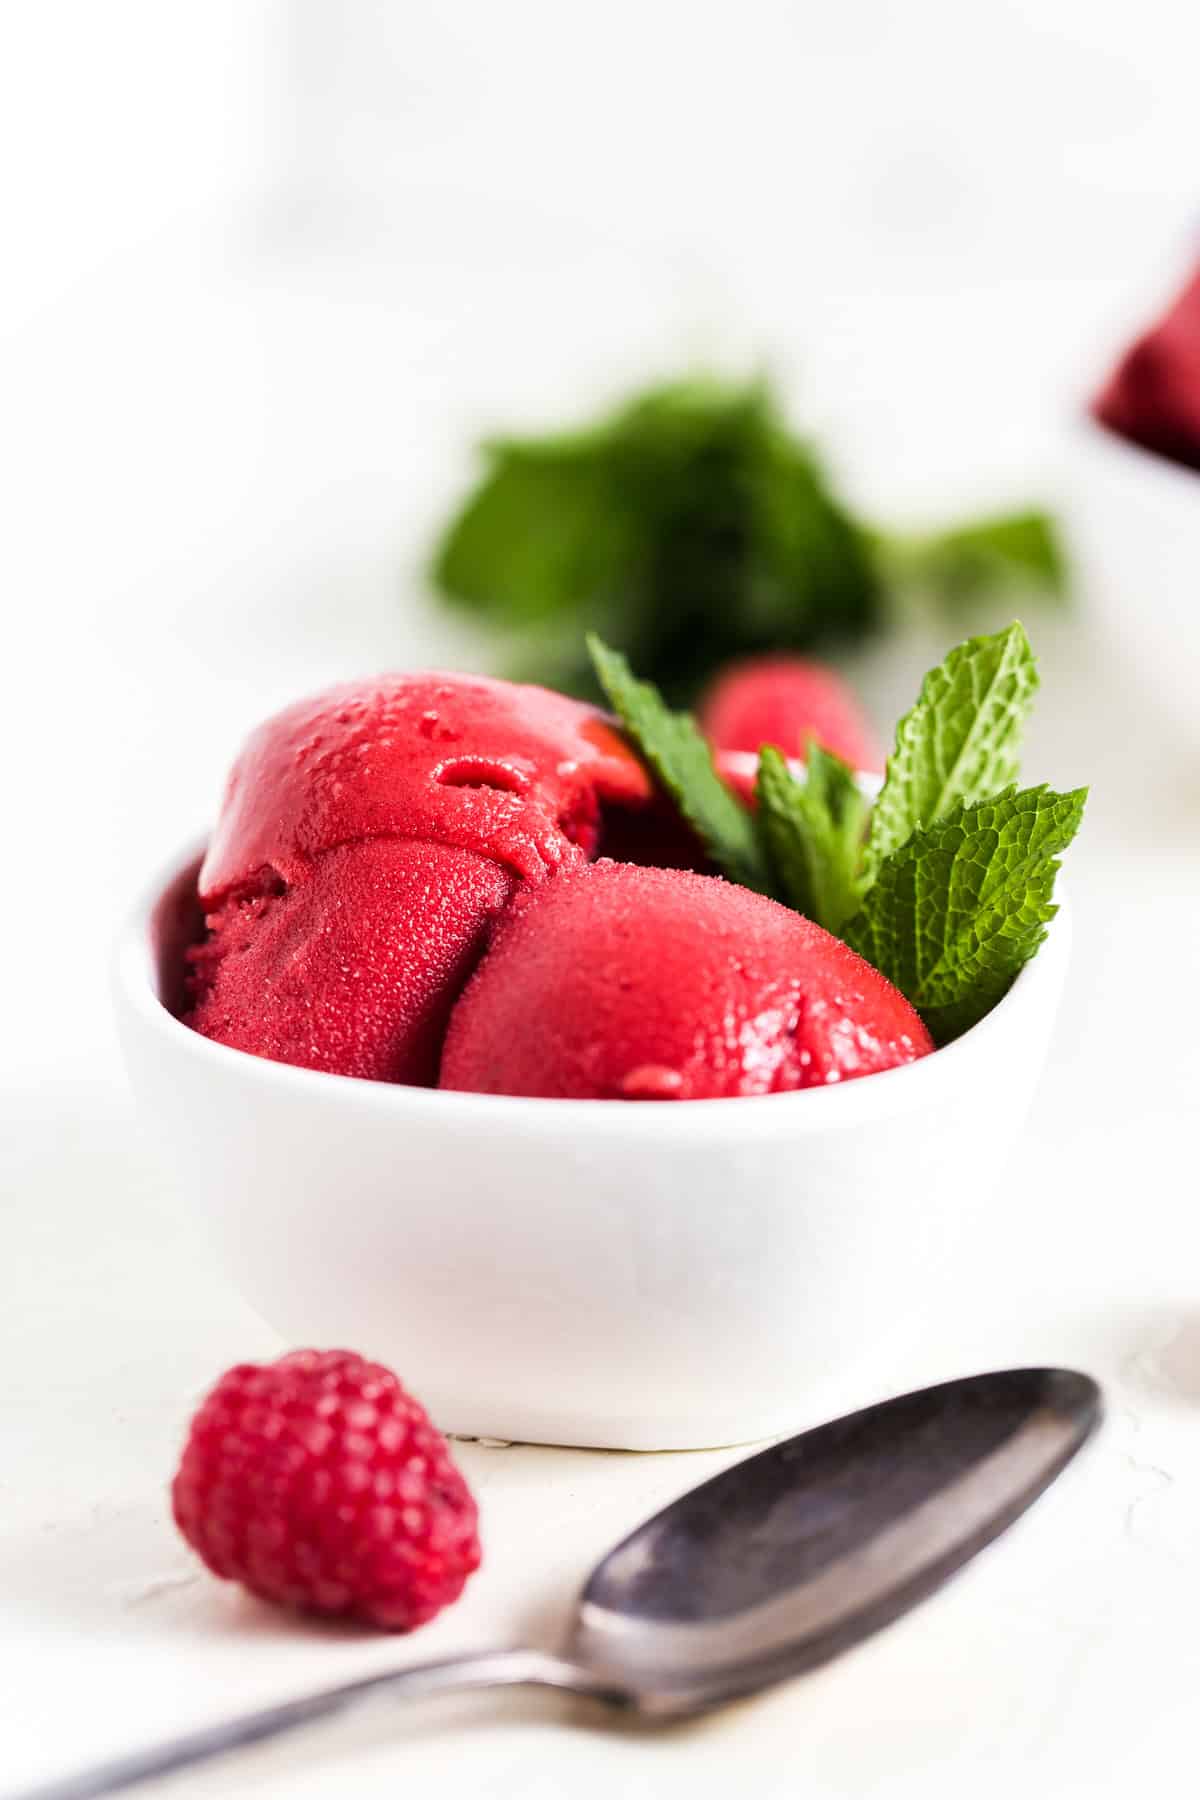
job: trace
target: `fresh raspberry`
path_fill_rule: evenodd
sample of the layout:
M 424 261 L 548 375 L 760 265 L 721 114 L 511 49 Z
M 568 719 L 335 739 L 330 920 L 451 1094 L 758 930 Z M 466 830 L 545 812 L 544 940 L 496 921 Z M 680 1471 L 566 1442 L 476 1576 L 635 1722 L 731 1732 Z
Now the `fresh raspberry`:
M 222 1376 L 196 1412 L 172 1488 L 173 1514 L 183 1535 L 214 1573 L 278 1604 L 367 1622 L 391 1630 L 409 1630 L 428 1621 L 457 1596 L 480 1561 L 476 1505 L 443 1440 L 422 1409 L 390 1371 L 349 1351 L 296 1350 L 267 1365 L 239 1364 Z

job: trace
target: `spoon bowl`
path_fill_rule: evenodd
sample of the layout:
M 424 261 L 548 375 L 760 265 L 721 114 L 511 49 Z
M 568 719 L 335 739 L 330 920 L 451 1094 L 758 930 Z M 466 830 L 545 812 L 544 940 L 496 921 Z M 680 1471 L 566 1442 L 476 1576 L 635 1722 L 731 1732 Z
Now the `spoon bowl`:
M 962 1379 L 877 1405 L 792 1438 L 722 1472 L 645 1523 L 602 1561 L 583 1590 L 567 1649 L 569 1659 L 625 1688 L 639 1710 L 664 1714 L 697 1711 L 814 1667 L 887 1623 L 928 1594 L 1024 1511 L 1079 1448 L 1099 1417 L 1099 1391 L 1089 1377 L 1061 1370 L 1031 1368 Z

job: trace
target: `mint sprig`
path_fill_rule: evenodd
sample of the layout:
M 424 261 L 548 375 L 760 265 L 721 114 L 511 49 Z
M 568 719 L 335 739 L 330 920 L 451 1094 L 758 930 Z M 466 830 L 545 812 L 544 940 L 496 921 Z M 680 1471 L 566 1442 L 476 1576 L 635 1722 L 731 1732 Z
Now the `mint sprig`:
M 690 714 L 670 710 L 653 684 L 636 679 L 626 658 L 589 633 L 587 646 L 598 680 L 640 754 L 703 845 L 713 862 L 733 881 L 767 894 L 772 886 L 767 860 L 751 814 L 740 804 L 716 772 L 709 745 Z
M 483 446 L 489 472 L 464 506 L 440 548 L 434 574 L 437 584 L 464 608 L 493 617 L 513 632 L 536 630 L 541 638 L 560 612 L 564 593 L 607 593 L 628 554 L 628 519 L 612 501 L 606 465 L 598 447 L 582 436 L 539 444 L 497 441 Z M 572 650 L 578 655 L 578 626 L 572 630 Z
M 896 985 L 921 1015 L 936 1042 L 943 1045 L 975 1024 L 1003 997 L 1022 966 L 1035 954 L 1057 909 L 1051 902 L 1059 856 L 1074 838 L 1082 818 L 1087 789 L 1060 794 L 1044 786 L 1019 791 L 1011 787 L 992 798 L 967 805 L 960 802 L 886 858 L 860 909 L 843 933 L 846 942 Z
M 807 748 L 806 780 L 796 778 L 781 751 L 770 745 L 761 749 L 756 788 L 758 826 L 773 876 L 775 890 L 790 906 L 835 932 L 858 907 L 862 892 L 858 872 L 869 805 L 849 767 L 810 739 Z
M 1044 786 L 1017 791 L 1021 734 L 1038 678 L 1023 627 L 1016 623 L 1003 632 L 963 643 L 925 678 L 918 703 L 899 725 L 896 748 L 864 842 L 869 806 L 852 770 L 811 740 L 802 778 L 771 745 L 760 750 L 754 813 L 737 802 L 716 771 L 710 748 L 690 715 L 671 711 L 653 684 L 636 680 L 625 657 L 590 635 L 587 645 L 597 677 L 641 756 L 719 868 L 736 882 L 776 897 L 841 937 L 890 980 L 920 1013 L 937 1043 L 945 1044 L 977 1022 L 1003 997 L 1022 966 L 1035 954 L 1055 913 L 1052 894 L 1060 856 L 1079 829 L 1087 790 L 1058 793 Z
M 595 696 L 595 675 L 581 649 L 588 628 L 623 647 L 672 704 L 692 702 L 718 668 L 733 658 L 786 649 L 818 653 L 878 636 L 901 609 L 929 602 L 955 610 L 1062 593 L 1063 555 L 1050 518 L 1032 508 L 919 534 L 878 528 L 849 505 L 823 452 L 795 431 L 768 380 L 728 380 L 700 374 L 644 389 L 577 428 L 545 435 L 495 437 L 483 446 L 478 481 L 445 525 L 428 571 L 440 597 L 495 632 L 519 677 Z
M 883 787 L 874 808 L 864 862 L 866 883 L 876 879 L 887 857 L 902 847 L 915 831 L 934 824 L 959 802 L 970 804 L 998 793 L 1018 778 L 1023 729 L 1038 683 L 1035 660 L 1022 624 L 1015 622 L 996 635 L 972 638 L 956 648 L 925 677 L 917 703 L 899 724 Z

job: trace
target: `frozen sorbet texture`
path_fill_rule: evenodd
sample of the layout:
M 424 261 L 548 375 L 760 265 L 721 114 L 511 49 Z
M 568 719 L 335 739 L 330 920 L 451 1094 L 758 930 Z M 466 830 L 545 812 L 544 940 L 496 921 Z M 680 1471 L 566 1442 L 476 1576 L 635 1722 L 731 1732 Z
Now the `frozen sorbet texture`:
M 233 1047 L 276 1060 L 370 1079 L 426 1085 L 434 1079 L 450 1007 L 480 956 L 488 923 L 504 908 L 515 880 L 502 866 L 466 851 L 425 843 L 376 839 L 337 847 L 318 857 L 291 889 L 265 881 L 213 904 L 208 916 L 211 936 L 193 955 L 194 1010 L 191 1021 L 202 1033 Z
M 520 885 L 538 885 L 595 851 L 603 806 L 637 809 L 650 799 L 642 767 L 598 711 L 544 690 L 475 677 L 432 674 L 400 675 L 342 686 L 290 707 L 254 732 L 231 773 L 221 816 L 198 880 L 209 936 L 192 954 L 193 1027 L 223 1043 L 280 1061 L 381 1080 L 433 1084 L 450 1007 L 485 947 L 490 927 Z
M 440 1070 L 442 1087 L 498 1094 L 592 1099 L 659 1100 L 761 1095 L 845 1081 L 912 1061 L 933 1049 L 925 1026 L 902 995 L 848 947 L 800 915 L 751 891 L 712 877 L 601 860 L 519 893 L 498 926 L 490 949 L 452 1013 Z

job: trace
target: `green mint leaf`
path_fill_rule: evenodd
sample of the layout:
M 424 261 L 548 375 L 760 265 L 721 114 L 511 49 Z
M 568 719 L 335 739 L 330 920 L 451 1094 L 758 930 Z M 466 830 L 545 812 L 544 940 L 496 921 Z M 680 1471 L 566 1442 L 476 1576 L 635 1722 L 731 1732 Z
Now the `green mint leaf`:
M 969 804 L 995 794 L 1017 780 L 1024 724 L 1038 684 L 1035 660 L 1023 627 L 1016 621 L 997 635 L 968 639 L 925 676 L 917 703 L 898 725 L 894 751 L 888 761 L 885 782 L 874 807 L 863 867 L 868 886 L 884 862 L 915 830 L 933 824 L 958 802 Z
M 640 755 L 701 841 L 710 857 L 732 881 L 766 894 L 771 889 L 770 877 L 751 814 L 732 794 L 715 770 L 710 748 L 690 715 L 670 710 L 653 684 L 636 679 L 626 658 L 589 633 L 587 643 L 598 680 Z
M 1064 599 L 1068 586 L 1067 556 L 1054 519 L 1044 511 L 1032 508 L 1009 514 L 985 518 L 933 534 L 883 537 L 876 543 L 884 575 L 897 584 L 917 588 L 947 610 L 959 609 L 1005 594 L 1037 593 L 1052 599 Z
M 748 649 L 810 648 L 814 643 L 854 640 L 874 632 L 885 620 L 882 586 L 871 551 L 869 535 L 835 493 L 828 472 L 813 447 L 791 435 L 769 408 L 753 459 L 742 472 L 748 500 L 748 535 L 751 553 L 744 566 L 739 622 L 741 633 L 755 640 Z
M 860 911 L 843 933 L 844 939 L 898 987 L 920 1013 L 938 1045 L 952 1040 L 978 1021 L 1004 996 L 1020 968 L 1034 955 L 1057 908 L 1051 902 L 1059 855 L 1077 834 L 1088 790 L 1058 793 L 1043 786 L 1018 792 L 1015 788 L 973 804 L 958 803 L 885 859 Z
M 635 667 L 673 703 L 689 704 L 721 665 L 733 658 L 780 650 L 815 652 L 872 638 L 893 623 L 899 601 L 910 608 L 930 596 L 951 607 L 1003 595 L 1056 595 L 1064 586 L 1063 552 L 1049 516 L 1032 509 L 929 534 L 876 531 L 849 506 L 822 451 L 794 431 L 779 397 L 766 380 L 728 380 L 699 373 L 638 391 L 579 428 L 546 435 L 504 438 L 486 445 L 483 476 L 446 527 L 429 572 L 440 596 L 511 641 L 528 677 L 554 685 L 564 657 L 552 634 L 593 630 L 625 647 Z
M 626 646 L 636 667 L 672 699 L 691 700 L 719 665 L 741 654 L 860 638 L 883 624 L 882 590 L 869 536 L 840 501 L 817 453 L 791 431 L 766 384 L 694 376 L 648 388 L 579 431 L 491 443 L 483 478 L 448 524 L 429 570 L 440 596 L 506 635 L 527 633 L 524 668 L 536 679 L 555 680 L 558 656 L 537 662 L 542 622 L 594 630 Z
M 834 933 L 858 907 L 861 896 L 857 873 L 868 806 L 849 768 L 836 757 L 809 740 L 805 781 L 794 776 L 781 752 L 769 745 L 761 750 L 756 788 L 758 828 L 779 893 L 792 907 Z
M 606 592 L 624 561 L 624 518 L 613 497 L 604 456 L 590 442 L 574 441 L 542 450 L 500 443 L 488 447 L 490 470 L 446 532 L 435 554 L 432 576 L 440 591 L 460 606 L 511 630 L 537 625 L 574 610 L 578 595 Z
M 808 788 L 820 796 L 822 804 L 827 808 L 843 833 L 861 849 L 861 834 L 870 812 L 870 804 L 861 789 L 852 767 L 810 735 L 806 742 L 805 753 Z

